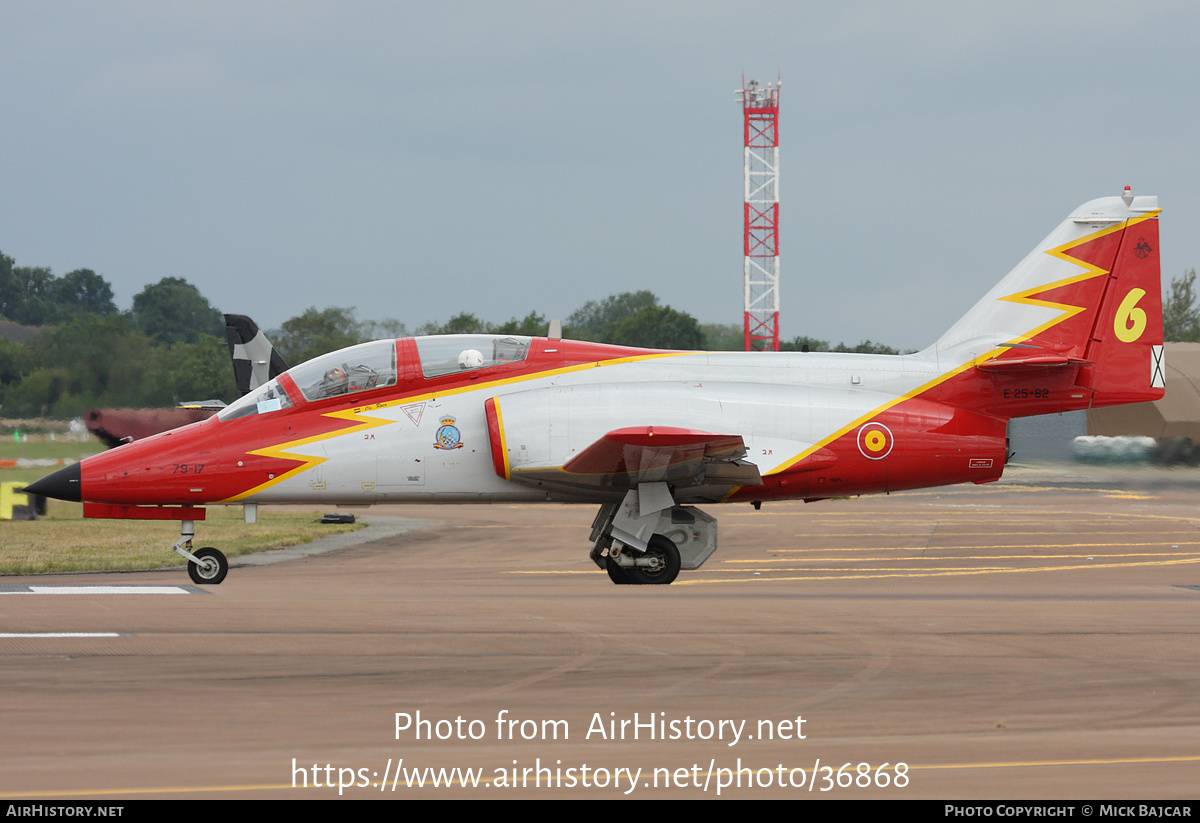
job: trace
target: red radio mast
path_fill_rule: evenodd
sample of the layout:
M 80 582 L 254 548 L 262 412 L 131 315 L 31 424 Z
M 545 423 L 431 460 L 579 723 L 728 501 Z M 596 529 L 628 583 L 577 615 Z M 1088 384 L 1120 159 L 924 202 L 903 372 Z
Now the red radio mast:
M 762 87 L 753 79 L 738 92 L 744 115 L 744 345 L 746 351 L 779 350 L 779 272 L 778 127 L 780 82 Z

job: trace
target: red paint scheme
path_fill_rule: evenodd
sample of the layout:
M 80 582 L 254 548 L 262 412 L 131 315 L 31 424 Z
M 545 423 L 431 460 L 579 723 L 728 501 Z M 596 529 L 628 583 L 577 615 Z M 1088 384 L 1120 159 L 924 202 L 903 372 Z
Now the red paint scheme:
M 555 339 L 486 340 L 491 360 L 473 346 L 480 338 L 397 339 L 394 354 L 383 340 L 356 348 L 364 360 L 313 362 L 287 372 L 214 418 L 113 449 L 38 482 L 65 499 L 83 499 L 88 517 L 201 520 L 204 504 L 242 500 L 377 502 L 381 499 L 587 500 L 601 503 L 592 557 L 616 583 L 661 573 L 669 583 L 682 562 L 653 559 L 676 522 L 691 522 L 684 504 L 722 501 L 813 500 L 1000 479 L 1007 455 L 1006 426 L 1011 418 L 1161 398 L 1161 303 L 1156 200 L 1106 198 L 1086 204 L 932 347 L 909 358 L 865 355 L 689 355 Z M 319 473 L 328 469 L 343 497 L 332 493 Z M 418 432 L 423 414 L 434 420 Z
M 858 443 L 859 426 L 781 474 L 766 476 L 762 487 L 744 487 L 737 490 L 731 500 L 759 500 L 805 498 L 809 501 L 851 495 L 880 493 L 968 482 L 979 483 L 995 481 L 1001 476 L 1006 456 L 1006 420 L 919 398 L 904 402 L 871 419 L 890 429 L 895 440 L 886 457 L 874 460 L 863 455 Z
M 1031 299 L 1081 308 L 1076 314 L 1031 337 L 1023 347 L 1011 347 L 1005 353 L 967 369 L 872 418 L 892 430 L 896 443 L 888 456 L 876 462 L 865 457 L 857 443 L 857 428 L 821 449 L 836 466 L 814 472 L 802 461 L 782 474 L 765 477 L 765 488 L 739 488 L 732 499 L 743 500 L 804 497 L 810 500 L 852 494 L 886 492 L 966 482 L 984 483 L 1000 479 L 1006 456 L 1006 423 L 1012 417 L 1082 410 L 1091 407 L 1153 400 L 1162 396 L 1162 389 L 1145 389 L 1149 347 L 1162 344 L 1157 220 L 1148 220 L 1069 248 L 1063 256 L 1103 271 L 1101 275 L 1027 295 Z M 1141 286 L 1146 295 L 1138 304 L 1150 321 L 1136 345 L 1115 345 L 1115 328 L 1122 295 Z
M 564 465 L 564 471 L 573 474 L 592 475 L 633 473 L 640 469 L 639 458 L 652 448 L 659 466 L 673 465 L 724 453 L 741 452 L 744 448 L 741 436 L 728 436 L 672 427 L 647 426 L 618 429 L 611 432 L 581 452 Z
M 363 424 L 358 420 L 332 416 L 368 412 L 372 404 L 464 388 L 494 381 L 539 374 L 555 369 L 655 354 L 648 350 L 569 340 L 532 339 L 530 354 L 523 361 L 482 368 L 472 372 L 427 378 L 422 375 L 413 338 L 397 339 L 398 385 L 307 403 L 302 401 L 276 414 L 223 421 L 216 417 L 115 448 L 87 459 L 80 463 L 82 499 L 93 502 L 156 505 L 198 505 L 229 500 L 311 462 L 289 457 L 276 457 L 254 453 L 268 447 L 352 429 Z M 294 399 L 303 397 L 289 374 L 283 374 L 278 381 Z M 109 518 L 117 514 L 95 514 Z
M 937 381 L 916 396 L 903 399 L 871 419 L 890 429 L 895 440 L 887 457 L 872 461 L 859 448 L 856 426 L 782 472 L 765 477 L 763 486 L 738 488 L 730 499 L 820 498 L 891 491 L 963 482 L 987 482 L 999 478 L 1005 461 L 1005 424 L 1009 418 L 1153 399 L 1162 392 L 1144 390 L 1148 346 L 1162 344 L 1156 220 L 1146 220 L 1127 230 L 1111 231 L 1063 251 L 1060 256 L 1100 271 L 1098 275 L 1018 296 L 1026 302 L 1079 308 L 1074 314 L 1031 336 L 1026 342 Z M 422 374 L 414 340 L 397 340 L 397 385 L 296 405 L 277 414 L 225 422 L 215 418 L 114 449 L 82 463 L 83 498 L 95 502 L 192 505 L 228 500 L 314 461 L 259 453 L 267 448 L 366 425 L 354 413 L 368 413 L 373 403 L 447 392 L 582 364 L 645 356 L 655 352 L 576 341 L 535 339 L 525 360 L 425 379 Z M 649 445 L 651 428 L 617 430 L 573 459 L 567 469 L 579 473 L 624 471 L 621 444 Z M 1152 322 L 1136 345 L 1117 346 L 1112 341 L 1122 295 L 1139 282 L 1147 287 L 1140 306 Z M 686 450 L 689 441 L 719 452 L 738 436 L 657 428 L 658 445 Z M 495 419 L 494 400 L 487 400 L 489 434 L 496 473 L 505 477 L 500 428 Z M 302 395 L 287 373 L 278 380 L 294 399 Z M 1113 287 L 1119 271 L 1123 288 Z
M 164 520 L 187 520 L 202 521 L 206 519 L 206 509 L 202 507 L 181 507 L 147 506 L 92 503 L 84 502 L 83 507 L 84 518 Z

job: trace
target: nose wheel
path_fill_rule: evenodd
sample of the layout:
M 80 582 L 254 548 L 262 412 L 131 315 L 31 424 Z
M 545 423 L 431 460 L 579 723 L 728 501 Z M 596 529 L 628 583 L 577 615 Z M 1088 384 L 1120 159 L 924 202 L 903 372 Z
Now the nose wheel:
M 188 562 L 188 571 L 192 581 L 198 584 L 216 585 L 222 582 L 227 575 L 229 566 L 227 559 L 221 551 L 211 547 L 200 548 L 192 554 L 197 560 Z
M 181 525 L 181 536 L 172 546 L 172 550 L 188 560 L 188 573 L 193 582 L 197 584 L 217 585 L 225 579 L 229 568 L 228 561 L 223 553 L 213 547 L 204 547 L 192 553 L 191 544 L 194 534 L 194 520 L 182 520 Z

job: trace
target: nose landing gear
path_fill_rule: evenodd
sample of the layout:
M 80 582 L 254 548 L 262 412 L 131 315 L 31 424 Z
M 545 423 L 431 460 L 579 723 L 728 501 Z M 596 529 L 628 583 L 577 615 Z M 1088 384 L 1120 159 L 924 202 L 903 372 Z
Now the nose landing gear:
M 172 545 L 172 550 L 188 560 L 188 573 L 193 582 L 197 584 L 218 585 L 225 579 L 229 568 L 227 559 L 223 553 L 213 547 L 205 547 L 191 553 L 191 543 L 194 536 L 194 520 L 182 520 L 181 525 L 181 537 Z

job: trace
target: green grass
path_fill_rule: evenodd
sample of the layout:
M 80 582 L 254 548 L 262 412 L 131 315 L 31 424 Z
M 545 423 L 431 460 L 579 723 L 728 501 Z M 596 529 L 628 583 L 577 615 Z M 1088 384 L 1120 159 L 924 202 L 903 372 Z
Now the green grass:
M 179 535 L 178 521 L 151 521 L 83 519 L 81 504 L 52 501 L 47 517 L 34 521 L 0 521 L 0 574 L 35 574 L 76 571 L 146 570 L 179 566 L 187 561 L 169 549 Z M 197 522 L 193 548 L 213 545 L 231 558 L 250 553 L 304 543 L 319 537 L 361 528 L 363 524 L 347 525 L 321 525 L 319 512 L 271 511 L 260 508 L 257 524 L 244 524 L 240 507 L 217 506 L 207 508 L 208 520 Z
M 0 575 L 88 571 L 144 570 L 180 566 L 187 561 L 169 549 L 179 535 L 178 521 L 155 521 L 83 519 L 81 504 L 48 499 L 46 516 L 35 521 L 0 521 Z M 193 547 L 214 546 L 231 558 L 250 553 L 304 543 L 323 536 L 362 528 L 362 524 L 348 525 L 321 525 L 319 511 L 297 511 L 291 507 L 272 510 L 259 507 L 257 524 L 244 524 L 241 506 L 211 506 L 207 508 L 207 520 L 197 522 Z M 70 443 L 45 441 L 16 444 L 11 441 L 0 452 L 0 459 L 80 457 L 79 447 L 90 447 L 93 453 L 103 450 L 98 443 Z M 0 469 L 0 483 L 13 482 L 29 483 L 57 469 L 53 468 Z M 13 453 L 28 445 L 28 454 Z
M 15 443 L 10 436 L 6 438 L 0 438 L 0 460 L 7 460 L 23 458 L 34 459 L 46 458 L 51 459 L 68 459 L 77 460 L 104 451 L 104 446 L 94 439 L 84 442 L 61 439 L 54 441 L 43 439 Z

